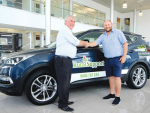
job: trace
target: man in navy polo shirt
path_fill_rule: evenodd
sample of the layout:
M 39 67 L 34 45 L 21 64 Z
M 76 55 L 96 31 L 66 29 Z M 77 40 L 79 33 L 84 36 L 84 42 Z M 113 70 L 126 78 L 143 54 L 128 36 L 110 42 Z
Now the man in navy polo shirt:
M 106 96 L 102 98 L 105 99 L 115 98 L 112 104 L 116 105 L 119 104 L 120 100 L 121 82 L 121 76 L 122 64 L 126 61 L 126 57 L 128 46 L 127 40 L 126 39 L 122 31 L 121 31 L 117 29 L 112 29 L 113 24 L 112 24 L 110 20 L 106 20 L 104 23 L 103 28 L 104 26 L 105 31 L 97 40 L 86 45 L 87 47 L 89 46 L 91 47 L 102 44 L 103 49 L 105 58 L 105 64 L 106 76 L 109 77 L 110 90 L 110 94 L 109 94 Z M 115 96 L 115 91 L 113 90 L 116 90 L 116 94 Z

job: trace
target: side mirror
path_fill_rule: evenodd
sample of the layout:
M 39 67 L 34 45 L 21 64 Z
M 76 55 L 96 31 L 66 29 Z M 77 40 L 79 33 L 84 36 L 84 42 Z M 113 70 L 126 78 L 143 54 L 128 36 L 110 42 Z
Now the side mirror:
M 142 37 L 142 39 L 145 39 L 147 37 Z

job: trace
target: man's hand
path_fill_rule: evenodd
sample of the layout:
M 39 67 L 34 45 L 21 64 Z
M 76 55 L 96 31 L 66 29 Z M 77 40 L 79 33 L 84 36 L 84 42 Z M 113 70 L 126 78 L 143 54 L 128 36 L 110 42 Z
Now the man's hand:
M 121 62 L 121 64 L 125 63 L 126 59 L 126 55 L 125 57 L 123 56 L 122 56 L 119 61 Z
M 84 47 L 87 48 L 88 48 L 89 44 L 86 40 Z

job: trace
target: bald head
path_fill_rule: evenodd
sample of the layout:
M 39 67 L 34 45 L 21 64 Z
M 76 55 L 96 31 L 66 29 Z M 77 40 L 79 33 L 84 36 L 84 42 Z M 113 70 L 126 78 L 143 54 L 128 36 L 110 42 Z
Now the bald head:
M 112 23 L 110 20 L 107 20 L 105 21 L 103 26 L 106 32 L 111 32 L 113 24 Z

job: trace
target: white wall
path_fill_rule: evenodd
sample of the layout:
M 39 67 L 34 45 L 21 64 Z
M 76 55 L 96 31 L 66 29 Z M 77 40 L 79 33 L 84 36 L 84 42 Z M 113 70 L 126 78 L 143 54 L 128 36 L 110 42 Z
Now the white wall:
M 139 12 L 138 10 L 137 13 L 137 18 L 136 25 L 137 23 L 136 28 L 136 33 L 138 34 L 142 34 L 143 37 L 146 37 L 146 41 L 149 41 L 150 43 L 150 9 L 146 10 L 142 10 L 143 15 L 142 16 L 138 16 Z
M 149 34 L 150 30 L 150 21 L 149 23 L 150 19 L 150 9 L 146 10 L 142 10 L 143 15 L 141 16 L 139 16 L 139 11 L 136 12 L 136 28 L 135 33 L 138 34 L 143 35 L 141 36 L 146 37 L 146 39 L 145 40 L 150 42 L 150 32 Z M 130 31 L 133 32 L 134 20 L 134 12 L 131 12 L 127 13 L 123 13 L 123 18 L 130 18 Z
M 25 30 L 26 27 L 28 31 L 29 30 L 35 30 L 33 29 L 40 31 L 45 31 L 45 15 L 35 13 L 27 11 L 17 9 L 9 7 L 4 6 L 0 6 L 0 13 L 1 17 L 4 17 L 0 19 L 0 28 L 3 24 L 3 27 L 9 25 L 7 26 L 11 26 L 9 28 L 17 29 L 16 28 L 21 30 Z M 51 29 L 54 30 L 58 31 L 62 26 L 64 23 L 64 19 L 59 18 L 55 17 L 51 17 Z M 88 29 L 95 29 L 100 28 L 100 27 L 89 25 L 83 24 L 76 22 L 75 31 L 75 32 L 79 32 L 80 30 L 84 31 Z
M 134 20 L 134 12 L 130 12 L 128 13 L 123 13 L 123 25 L 124 23 L 124 19 L 126 18 L 130 18 L 130 32 L 133 32 Z

